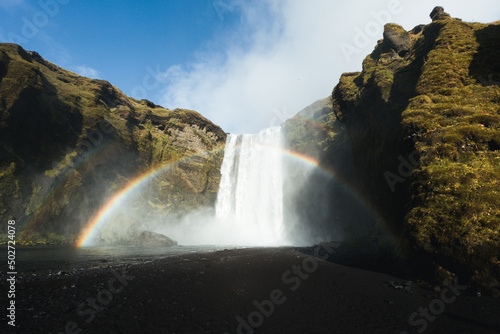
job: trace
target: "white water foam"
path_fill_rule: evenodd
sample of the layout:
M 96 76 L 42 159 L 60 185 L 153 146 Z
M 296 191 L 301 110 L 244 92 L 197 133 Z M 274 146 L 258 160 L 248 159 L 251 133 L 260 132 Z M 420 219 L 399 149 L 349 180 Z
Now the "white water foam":
M 222 175 L 216 205 L 216 220 L 226 226 L 237 242 L 250 245 L 278 245 L 287 243 L 284 236 L 283 207 L 283 188 L 282 149 L 281 127 L 272 127 L 255 134 L 228 135 L 221 171 Z

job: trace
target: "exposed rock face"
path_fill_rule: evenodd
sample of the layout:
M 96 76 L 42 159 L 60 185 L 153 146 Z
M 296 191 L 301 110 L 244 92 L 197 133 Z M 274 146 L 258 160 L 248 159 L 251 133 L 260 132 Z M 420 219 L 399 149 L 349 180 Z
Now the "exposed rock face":
M 438 6 L 434 8 L 430 15 L 432 21 L 447 19 L 451 18 L 450 17 L 450 15 L 444 11 L 444 8 L 440 6 Z
M 456 275 L 488 288 L 500 287 L 500 143 L 500 87 L 496 73 L 500 73 L 500 24 L 467 23 L 452 18 L 438 6 L 432 13 L 433 23 L 406 32 L 396 25 L 386 25 L 384 37 L 364 61 L 362 72 L 343 74 L 332 93 L 334 114 L 348 137 L 352 146 L 354 166 L 359 182 L 356 187 L 379 212 L 387 227 L 401 243 L 400 251 L 406 248 L 428 273 L 433 274 L 435 269 L 440 275 Z
M 410 34 L 404 30 L 401 26 L 394 24 L 386 24 L 384 27 L 384 31 L 383 35 L 385 44 L 386 42 L 389 48 L 393 50 L 400 56 L 404 56 L 407 52 L 410 46 Z
M 76 235 L 98 209 L 113 194 L 138 176 L 164 167 L 164 171 L 149 183 L 149 188 L 136 203 L 137 208 L 147 206 L 153 214 L 180 214 L 201 206 L 214 206 L 220 178 L 220 167 L 226 135 L 222 129 L 194 111 L 181 109 L 168 110 L 149 101 L 130 98 L 106 81 L 84 78 L 48 62 L 35 52 L 27 52 L 16 44 L 0 44 L 0 219 L 4 221 L 15 218 L 20 229 L 27 228 L 18 237 L 19 241 L 40 238 L 47 241 L 46 235 L 51 232 L 67 235 Z

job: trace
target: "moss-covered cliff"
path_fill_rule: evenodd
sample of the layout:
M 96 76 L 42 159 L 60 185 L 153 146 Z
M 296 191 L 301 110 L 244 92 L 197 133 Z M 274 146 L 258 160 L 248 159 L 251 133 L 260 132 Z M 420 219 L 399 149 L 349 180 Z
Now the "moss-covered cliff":
M 179 214 L 200 206 L 211 206 L 215 202 L 220 176 L 220 166 L 223 155 L 220 149 L 224 145 L 226 134 L 218 127 L 195 111 L 179 109 L 169 110 L 145 100 L 136 100 L 125 95 L 106 81 L 89 79 L 75 74 L 46 61 L 35 52 L 28 52 L 15 44 L 0 44 L 0 220 L 16 219 L 18 223 L 18 241 L 29 240 L 62 241 L 57 235 L 75 235 L 109 197 L 139 175 L 163 166 L 171 166 L 151 182 L 143 199 L 152 211 L 163 215 L 171 213 Z
M 357 187 L 382 216 L 388 229 L 396 236 L 401 236 L 402 246 L 421 264 L 431 264 L 440 274 L 455 274 L 464 279 L 470 279 L 484 287 L 500 287 L 500 45 L 500 26 L 498 22 L 490 24 L 468 23 L 451 17 L 438 7 L 432 12 L 432 23 L 407 31 L 395 24 L 385 25 L 384 39 L 380 40 L 372 53 L 364 59 L 362 72 L 343 74 L 332 95 L 335 114 L 349 138 L 352 146 L 354 164 L 359 181 Z

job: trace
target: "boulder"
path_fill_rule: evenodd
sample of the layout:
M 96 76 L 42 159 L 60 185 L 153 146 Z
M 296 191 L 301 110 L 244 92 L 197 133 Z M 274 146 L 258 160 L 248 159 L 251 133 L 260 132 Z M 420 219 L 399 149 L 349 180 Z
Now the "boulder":
M 446 19 L 450 18 L 450 15 L 444 11 L 444 8 L 440 6 L 438 6 L 434 8 L 430 15 L 430 16 L 433 22 L 434 21 L 439 20 Z
M 177 246 L 177 242 L 166 236 L 162 234 L 144 230 L 145 231 L 139 231 L 134 234 L 130 239 L 130 243 L 135 246 L 164 246 L 168 247 Z
M 398 55 L 402 57 L 406 54 L 410 47 L 410 35 L 402 26 L 395 24 L 386 24 L 384 27 L 384 34 L 383 32 L 384 41 L 390 49 L 394 50 Z

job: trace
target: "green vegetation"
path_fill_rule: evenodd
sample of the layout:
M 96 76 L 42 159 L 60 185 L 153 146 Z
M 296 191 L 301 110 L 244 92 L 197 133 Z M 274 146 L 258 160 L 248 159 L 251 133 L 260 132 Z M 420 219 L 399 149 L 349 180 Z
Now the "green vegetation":
M 62 240 L 60 236 L 75 236 L 105 201 L 137 176 L 164 166 L 170 166 L 169 171 L 160 175 L 149 193 L 141 200 L 156 204 L 160 214 L 177 213 L 200 205 L 213 206 L 220 176 L 219 169 L 223 159 L 218 150 L 224 146 L 226 134 L 216 125 L 194 111 L 181 109 L 169 110 L 145 100 L 137 100 L 126 96 L 106 81 L 84 78 L 48 62 L 34 52 L 28 52 L 14 44 L 0 44 L 0 207 L 0 220 L 6 220 L 15 217 L 23 234 L 20 242 L 26 244 L 69 243 L 73 237 Z M 166 196 L 165 191 L 176 188 L 177 196 Z
M 344 74 L 333 92 L 333 103 L 336 116 L 342 123 L 352 142 L 356 165 L 365 196 L 382 214 L 387 225 L 397 237 L 402 236 L 401 245 L 410 245 L 406 249 L 420 262 L 433 263 L 438 272 L 448 272 L 461 275 L 486 288 L 500 287 L 500 234 L 500 85 L 493 80 L 500 71 L 500 26 L 496 24 L 465 23 L 442 12 L 435 21 L 420 30 L 410 32 L 408 49 L 399 56 L 394 50 L 393 41 L 388 41 L 388 30 L 396 30 L 403 34 L 399 25 L 385 25 L 384 40 L 379 42 L 373 53 L 364 60 L 362 72 Z M 398 156 L 407 157 L 416 150 L 420 155 L 420 164 L 407 179 L 398 184 L 394 193 L 389 190 L 383 176 L 385 171 L 398 171 Z
M 42 234 L 32 230 L 28 230 L 21 232 L 16 241 L 16 245 L 26 246 L 47 245 L 72 245 L 76 242 L 78 235 L 62 235 L 54 233 Z M 7 234 L 0 234 L 0 245 L 4 245 L 8 244 L 9 239 Z

